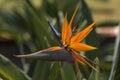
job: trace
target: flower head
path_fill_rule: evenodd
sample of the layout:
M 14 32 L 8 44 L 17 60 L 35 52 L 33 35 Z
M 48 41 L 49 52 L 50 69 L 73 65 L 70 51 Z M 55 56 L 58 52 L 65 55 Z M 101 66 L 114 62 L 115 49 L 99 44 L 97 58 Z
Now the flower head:
M 75 35 L 72 34 L 71 26 L 73 21 L 73 19 L 76 13 L 78 8 L 77 7 L 70 21 L 70 22 L 69 24 L 66 17 L 64 18 L 64 22 L 62 28 L 62 33 L 61 31 L 62 35 L 62 39 L 61 39 L 63 44 L 65 48 L 71 49 L 79 52 L 80 51 L 84 51 L 96 49 L 97 48 L 81 43 L 81 42 L 90 32 L 91 31 L 93 26 L 94 26 L 95 22 L 94 22 L 85 29 L 84 30 L 80 32 Z
M 96 49 L 96 48 L 85 44 L 81 42 L 92 30 L 92 28 L 95 24 L 95 22 L 94 22 L 91 24 L 86 28 L 80 32 L 79 32 L 74 35 L 73 34 L 74 31 L 72 31 L 72 23 L 76 13 L 77 13 L 78 7 L 77 7 L 74 12 L 72 17 L 69 23 L 68 24 L 67 15 L 65 16 L 64 21 L 62 27 L 61 34 L 58 33 L 53 27 L 53 25 L 52 27 L 50 23 L 49 22 L 50 27 L 54 33 L 55 35 L 58 39 L 62 46 L 57 46 L 53 47 L 43 50 L 40 51 L 32 54 L 26 55 L 20 55 L 16 57 L 32 58 L 35 57 L 38 59 L 39 57 L 44 61 L 46 58 L 46 57 L 50 59 L 48 60 L 56 60 L 57 56 L 56 58 L 56 55 L 58 52 L 59 54 L 63 52 L 65 52 L 64 56 L 66 53 L 67 55 L 68 56 L 70 57 L 68 58 L 73 60 L 74 57 L 74 60 L 79 62 L 85 65 L 87 65 L 91 67 L 92 68 L 97 71 L 95 67 L 93 66 L 92 65 L 89 60 L 85 57 L 81 55 L 78 54 L 78 52 L 83 51 L 93 50 Z M 63 58 L 62 55 L 58 55 L 61 57 L 58 59 L 63 60 L 65 60 L 65 56 Z M 49 57 L 49 53 L 51 53 L 52 58 Z M 44 53 L 45 54 L 40 54 L 40 53 Z M 68 52 L 70 55 L 67 54 Z M 56 54 L 52 54 L 55 53 L 56 53 Z M 72 54 L 72 58 L 71 56 Z
M 94 22 L 91 24 L 85 29 L 78 33 L 74 35 L 73 36 L 71 26 L 76 13 L 78 9 L 78 8 L 77 6 L 76 10 L 75 10 L 73 15 L 69 23 L 68 23 L 67 19 L 67 15 L 65 16 L 63 25 L 62 26 L 62 33 L 61 31 L 62 35 L 62 36 L 61 40 L 63 45 L 63 48 L 67 50 L 67 52 L 68 50 L 70 54 L 71 53 L 74 58 L 79 62 L 83 64 L 87 65 L 91 67 L 95 70 L 96 70 L 88 61 L 86 58 L 78 54 L 77 53 L 77 52 L 84 51 L 93 50 L 97 48 L 90 46 L 80 42 L 92 31 L 92 28 L 95 24 L 95 22 Z
M 86 28 L 80 32 L 76 33 L 78 34 L 73 35 L 73 32 L 71 26 L 72 28 L 72 23 L 76 13 L 77 13 L 78 7 L 77 7 L 73 14 L 73 15 L 69 23 L 68 24 L 67 15 L 65 16 L 64 21 L 62 27 L 61 36 L 61 40 L 60 37 L 58 34 L 60 34 L 54 30 L 54 28 L 50 25 L 51 28 L 54 33 L 58 38 L 59 36 L 60 41 L 62 45 L 61 47 L 57 46 L 56 47 L 48 48 L 48 50 L 53 50 L 51 51 L 59 50 L 59 49 L 63 50 L 63 49 L 69 52 L 69 54 L 71 54 L 74 58 L 75 60 L 81 63 L 89 66 L 95 70 L 98 71 L 94 68 L 95 67 L 91 65 L 89 60 L 85 57 L 78 54 L 78 52 L 83 51 L 93 50 L 97 48 L 90 46 L 80 42 L 92 31 L 92 28 L 95 24 L 95 22 L 94 22 L 91 24 Z

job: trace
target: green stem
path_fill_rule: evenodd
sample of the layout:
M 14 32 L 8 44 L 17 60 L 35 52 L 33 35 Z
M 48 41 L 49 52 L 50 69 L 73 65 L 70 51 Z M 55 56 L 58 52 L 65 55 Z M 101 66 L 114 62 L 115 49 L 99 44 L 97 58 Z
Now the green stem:
M 76 80 L 81 80 L 82 78 L 82 74 L 80 72 L 79 66 L 77 61 L 75 61 L 75 63 L 73 65 L 74 71 L 76 76 Z
M 110 75 L 109 80 L 114 80 L 114 78 L 116 70 L 119 57 L 119 53 L 120 41 L 120 34 L 119 36 L 120 32 L 120 27 L 118 27 L 119 29 L 118 36 L 117 34 L 115 45 L 113 58 L 113 62 L 111 71 Z M 120 25 L 119 24 L 119 26 L 120 26 Z

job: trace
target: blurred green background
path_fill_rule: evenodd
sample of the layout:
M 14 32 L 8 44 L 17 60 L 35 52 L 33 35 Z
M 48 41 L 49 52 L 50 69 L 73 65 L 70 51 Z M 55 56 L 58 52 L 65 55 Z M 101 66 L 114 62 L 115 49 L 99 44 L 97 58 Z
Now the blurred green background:
M 85 80 L 115 80 L 113 79 L 118 80 L 120 79 L 120 73 L 119 75 L 120 70 L 119 66 L 120 62 L 119 57 L 120 50 L 119 41 L 120 41 L 119 34 L 119 23 L 120 19 L 119 17 L 120 12 L 119 8 L 120 0 L 0 0 L 0 80 Z M 14 57 L 13 55 L 20 54 L 29 54 L 58 44 L 57 40 L 52 32 L 49 27 L 47 20 L 51 21 L 50 22 L 55 28 L 59 32 L 61 32 L 61 28 L 65 14 L 67 13 L 68 17 L 68 21 L 69 21 L 73 13 L 73 12 L 79 3 L 80 7 L 73 22 L 73 27 L 77 25 L 79 22 L 79 30 L 80 30 L 86 27 L 95 20 L 97 22 L 94 29 L 93 30 L 84 41 L 86 43 L 90 45 L 94 46 L 98 48 L 97 50 L 85 52 L 81 52 L 81 54 L 86 56 L 90 59 L 98 64 L 98 65 L 94 66 L 98 69 L 98 72 L 92 71 L 89 67 L 79 64 L 80 74 L 79 73 L 79 78 L 76 78 L 72 64 L 65 62 L 62 63 L 57 61 L 52 62 L 48 61 L 35 60 L 23 59 Z M 111 71 L 114 70 L 114 72 Z

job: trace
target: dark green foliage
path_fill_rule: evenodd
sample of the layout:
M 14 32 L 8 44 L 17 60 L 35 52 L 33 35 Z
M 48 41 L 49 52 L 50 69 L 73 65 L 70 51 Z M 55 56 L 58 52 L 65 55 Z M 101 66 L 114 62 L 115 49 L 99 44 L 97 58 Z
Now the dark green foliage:
M 4 80 L 31 80 L 31 78 L 26 75 L 25 72 L 24 72 L 21 70 L 16 66 L 9 60 L 5 57 L 1 55 L 0 56 L 0 75 L 3 79 Z
M 117 68 L 115 74 L 114 80 L 119 80 L 120 78 L 120 57 L 119 59 L 118 58 Z M 120 56 L 119 54 L 119 58 Z M 120 53 L 120 50 L 119 51 Z
M 67 13 L 68 17 L 68 21 L 69 21 L 77 5 L 79 5 L 79 9 L 76 15 L 72 26 L 73 28 L 77 26 L 78 26 L 78 30 L 81 30 L 86 27 L 93 22 L 92 16 L 88 6 L 85 1 L 86 0 L 37 0 L 41 5 L 37 7 L 35 1 L 33 0 L 10 0 L 12 1 L 7 0 L 5 1 L 4 2 L 5 6 L 10 2 L 14 4 L 13 6 L 8 9 L 1 7 L 2 5 L 0 7 L 0 40 L 5 40 L 7 39 L 3 36 L 4 34 L 12 40 L 16 42 L 17 45 L 20 49 L 17 51 L 21 54 L 30 54 L 49 47 L 59 45 L 59 43 L 53 33 L 49 26 L 48 22 L 49 20 L 52 25 L 53 28 L 57 30 L 58 33 L 61 33 L 61 28 L 65 14 L 66 15 Z M 73 67 L 74 65 L 70 63 L 62 62 L 55 61 L 55 62 L 46 61 L 34 60 L 30 60 L 28 59 L 24 61 L 23 59 L 19 58 L 19 59 L 23 61 L 22 65 L 20 66 L 25 67 L 25 69 L 27 74 L 25 74 L 23 70 L 21 70 L 17 67 L 9 60 L 0 55 L 0 79 L 11 80 L 76 80 L 76 74 Z M 94 46 L 98 48 L 98 50 L 85 52 L 85 55 L 92 60 L 96 59 L 95 58 L 100 56 L 100 59 L 103 59 L 101 60 L 95 60 L 95 61 L 101 65 L 96 65 L 96 66 L 98 70 L 100 69 L 102 73 L 96 72 L 94 71 L 93 70 L 91 74 L 91 69 L 85 65 L 79 64 L 80 74 L 78 76 L 83 79 L 83 78 L 91 80 L 100 80 L 100 79 L 104 80 L 109 78 L 106 78 L 106 73 L 108 73 L 111 71 L 105 72 L 106 71 L 111 69 L 111 61 L 110 63 L 108 62 L 109 65 L 106 65 L 106 61 L 103 57 L 105 51 L 101 48 L 98 36 L 95 31 L 95 26 L 93 30 L 91 33 L 84 41 L 86 43 L 90 45 Z M 115 77 L 116 80 L 120 79 L 119 78 L 119 63 L 120 61 L 118 61 L 117 69 Z M 105 50 L 107 51 L 107 50 L 112 53 L 113 50 L 110 51 L 110 49 L 109 48 L 105 46 Z M 24 46 L 27 46 L 28 50 L 29 51 L 24 51 Z M 82 14 L 82 19 L 80 19 L 80 18 Z M 107 69 L 104 68 L 107 66 Z M 101 58 L 101 54 L 102 56 L 102 58 Z M 68 59 L 68 58 L 69 57 L 65 58 Z M 61 37 L 56 37 L 59 38 Z M 5 63 L 7 62 L 8 64 Z M 27 76 L 29 75 L 30 77 Z M 17 79 L 15 78 L 18 77 Z

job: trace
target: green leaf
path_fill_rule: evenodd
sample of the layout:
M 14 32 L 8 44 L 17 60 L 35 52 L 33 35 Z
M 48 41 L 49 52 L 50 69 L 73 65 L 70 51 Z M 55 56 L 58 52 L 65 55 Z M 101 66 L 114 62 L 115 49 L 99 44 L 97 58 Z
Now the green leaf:
M 95 71 L 93 69 L 88 80 L 100 80 L 99 74 L 99 59 L 97 57 L 95 60 L 96 66 L 97 67 L 95 67 L 98 71 Z
M 41 61 L 37 61 L 37 63 L 33 76 L 33 80 L 48 80 L 49 74 L 49 70 L 50 66 L 48 62 Z
M 74 71 L 73 66 L 72 64 L 64 63 L 63 64 L 63 69 L 65 80 L 76 80 L 77 79 Z
M 61 72 L 61 67 L 60 62 L 54 62 L 56 63 L 52 63 L 50 67 L 50 71 L 49 80 L 57 80 L 61 78 L 63 79 L 62 80 L 66 80 L 61 77 L 63 76 L 60 74 L 64 74 Z
M 17 41 L 19 40 L 20 37 L 22 39 L 19 41 L 24 41 L 24 40 L 23 36 L 20 35 L 25 35 L 20 32 L 14 30 L 6 29 L 0 29 L 0 36 L 4 35 L 3 38 L 8 39 L 6 38 L 10 39 L 8 38 L 13 39 Z
M 120 78 L 120 54 L 119 57 L 116 70 L 114 78 L 114 80 L 119 80 Z M 119 55 L 120 53 L 120 45 L 119 47 Z
M 0 53 L 0 75 L 4 78 L 8 80 L 30 80 L 32 79 L 28 76 L 26 75 L 28 74 L 26 74 L 12 63 L 12 62 L 2 55 Z

